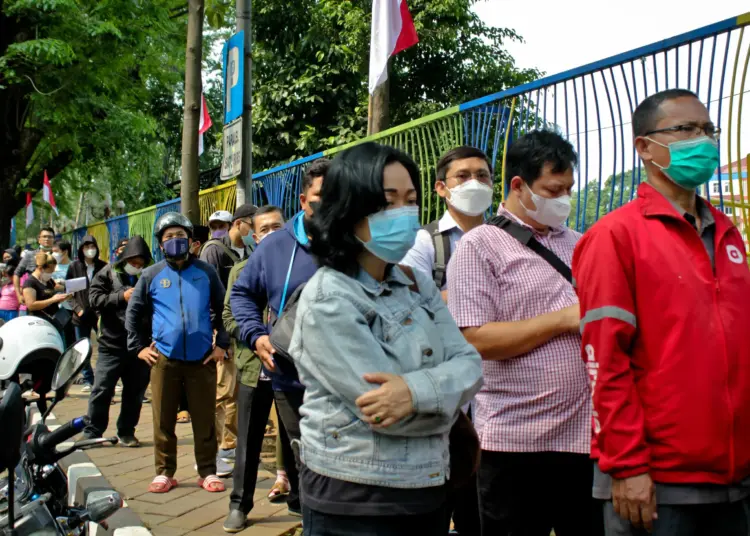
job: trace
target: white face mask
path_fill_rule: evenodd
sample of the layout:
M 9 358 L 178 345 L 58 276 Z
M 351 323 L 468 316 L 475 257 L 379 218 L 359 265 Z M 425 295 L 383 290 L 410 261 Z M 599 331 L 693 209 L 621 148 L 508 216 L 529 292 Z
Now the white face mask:
M 555 198 L 548 198 L 540 196 L 532 191 L 528 185 L 524 181 L 524 185 L 529 190 L 533 202 L 537 210 L 531 210 L 521 203 L 529 216 L 539 223 L 551 227 L 559 227 L 563 225 L 568 218 L 571 210 L 571 195 L 566 195 Z
M 483 213 L 488 209 L 492 202 L 493 188 L 475 179 L 471 179 L 453 188 L 449 189 L 451 195 L 448 201 L 456 210 L 470 216 L 477 216 Z
M 64 257 L 64 254 L 62 253 L 56 253 L 58 252 L 52 254 L 53 258 L 54 257 L 58 264 L 60 264 L 62 261 Z
M 84 254 L 87 258 L 91 259 L 95 258 L 98 252 L 99 251 L 95 248 L 84 249 Z
M 143 268 L 139 268 L 132 265 L 128 263 L 125 263 L 124 268 L 124 270 L 128 275 L 135 276 L 139 275 L 142 272 Z
M 41 277 L 41 281 L 45 283 L 49 282 L 51 279 L 53 274 L 51 273 L 42 272 Z

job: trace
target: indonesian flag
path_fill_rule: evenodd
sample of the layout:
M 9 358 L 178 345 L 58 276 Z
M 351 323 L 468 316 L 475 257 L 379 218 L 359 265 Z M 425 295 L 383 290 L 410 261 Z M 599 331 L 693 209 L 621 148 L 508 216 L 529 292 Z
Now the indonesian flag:
M 34 219 L 34 213 L 32 201 L 32 196 L 30 192 L 27 192 L 26 201 L 26 227 L 30 226 Z
M 43 199 L 51 206 L 55 213 L 55 214 L 59 216 L 59 212 L 57 208 L 54 196 L 48 176 L 46 170 L 44 171 L 43 190 Z
M 203 138 L 203 134 L 212 126 L 212 122 L 208 111 L 205 97 L 202 93 L 201 110 L 199 125 L 199 137 L 198 156 L 202 155 L 204 151 Z
M 412 18 L 407 6 L 406 0 L 373 0 L 369 78 L 369 93 L 373 94 L 376 88 L 387 80 L 387 64 L 390 57 L 418 43 L 418 38 Z

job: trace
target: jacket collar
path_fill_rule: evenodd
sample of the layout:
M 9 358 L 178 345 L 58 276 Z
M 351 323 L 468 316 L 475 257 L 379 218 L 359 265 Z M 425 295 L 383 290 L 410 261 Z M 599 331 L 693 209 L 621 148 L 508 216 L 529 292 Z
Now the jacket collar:
M 385 292 L 390 292 L 392 285 L 410 287 L 415 283 L 407 276 L 403 272 L 397 265 L 390 265 L 386 270 L 386 276 L 383 282 L 376 281 L 367 271 L 360 267 L 357 274 L 353 279 L 369 294 L 375 296 L 379 296 Z

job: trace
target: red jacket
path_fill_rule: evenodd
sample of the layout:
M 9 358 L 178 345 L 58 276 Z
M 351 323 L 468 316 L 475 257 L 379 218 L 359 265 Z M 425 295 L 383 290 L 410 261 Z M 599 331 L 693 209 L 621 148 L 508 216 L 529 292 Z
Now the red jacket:
M 587 361 L 592 380 L 596 442 L 601 470 L 619 479 L 648 472 L 656 482 L 732 484 L 750 475 L 750 275 L 741 234 L 725 215 L 711 207 L 715 222 L 715 271 L 698 233 L 664 196 L 647 184 L 640 185 L 637 199 L 603 218 L 585 234 L 576 247 L 572 264 L 582 315 L 582 357 Z

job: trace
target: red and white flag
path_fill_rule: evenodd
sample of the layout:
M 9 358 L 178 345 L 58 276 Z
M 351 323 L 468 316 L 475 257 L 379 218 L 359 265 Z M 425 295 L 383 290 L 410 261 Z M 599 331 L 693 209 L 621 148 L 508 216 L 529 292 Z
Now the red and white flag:
M 376 88 L 388 79 L 387 64 L 390 57 L 418 43 L 418 37 L 406 0 L 373 0 L 369 78 L 369 93 L 373 94 Z
M 55 214 L 59 216 L 59 212 L 57 208 L 54 196 L 48 176 L 46 170 L 44 171 L 43 188 L 43 199 L 51 206 L 55 213 Z
M 26 201 L 26 227 L 30 226 L 34 219 L 34 213 L 32 201 L 32 196 L 30 192 L 27 192 Z
M 202 93 L 201 110 L 199 125 L 199 139 L 198 156 L 202 155 L 204 151 L 203 138 L 203 134 L 212 126 L 212 122 L 208 111 L 205 97 Z

